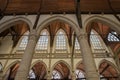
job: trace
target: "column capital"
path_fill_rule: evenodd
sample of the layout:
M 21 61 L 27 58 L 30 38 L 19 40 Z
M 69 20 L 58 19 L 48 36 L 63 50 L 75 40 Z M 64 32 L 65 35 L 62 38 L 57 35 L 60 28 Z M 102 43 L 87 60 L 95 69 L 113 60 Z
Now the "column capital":
M 29 36 L 29 40 L 34 40 L 38 38 L 38 35 L 36 30 L 34 28 L 32 31 L 31 29 Z
M 78 35 L 79 40 L 84 39 L 82 38 L 87 39 L 88 39 L 88 34 L 86 33 L 82 33 Z

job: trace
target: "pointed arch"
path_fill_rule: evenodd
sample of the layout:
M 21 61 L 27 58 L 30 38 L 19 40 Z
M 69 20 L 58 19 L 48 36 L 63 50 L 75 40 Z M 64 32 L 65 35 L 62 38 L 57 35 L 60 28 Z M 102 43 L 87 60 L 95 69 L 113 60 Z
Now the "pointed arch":
M 57 62 L 53 65 L 52 70 L 52 71 L 56 70 L 61 74 L 58 74 L 62 76 L 59 78 L 64 79 L 69 79 L 70 73 L 71 75 L 70 67 L 65 61 L 61 60 Z
M 83 79 L 84 80 L 86 75 L 85 73 L 85 69 L 84 66 L 83 61 L 79 61 L 76 65 L 76 69 L 75 72 L 77 80 L 78 79 Z
M 99 75 L 100 73 L 101 77 L 107 79 L 105 78 L 110 79 L 116 79 L 114 80 L 118 79 L 118 74 L 119 76 L 118 72 L 119 73 L 116 67 L 113 63 L 109 61 L 104 59 L 104 60 L 101 61 L 99 65 Z
M 54 16 L 49 18 L 48 18 L 45 20 L 39 25 L 38 24 L 37 31 L 39 34 L 41 30 L 46 26 L 52 22 L 58 20 L 62 22 L 64 22 L 68 24 L 73 28 L 76 33 L 77 33 L 81 30 L 80 29 L 77 23 L 74 23 L 76 22 L 71 19 L 67 17 L 61 16 Z M 78 33 L 78 35 L 79 35 L 79 34 Z
M 112 20 L 106 17 L 98 16 L 92 16 L 88 18 L 84 21 L 84 23 L 86 32 L 90 32 L 87 30 L 90 30 L 90 24 L 93 22 L 99 22 L 109 26 L 110 28 L 118 33 L 120 33 L 120 27 L 119 29 L 120 24 L 119 24 Z
M 1 23 L 0 24 L 1 28 L 0 26 L 0 33 L 14 25 L 20 22 L 21 21 L 22 21 L 28 24 L 29 28 L 29 30 L 31 30 L 33 26 L 31 21 L 28 19 L 24 17 L 18 17 L 14 18 L 8 19 L 4 21 Z
M 32 65 L 31 69 L 29 73 L 30 75 L 30 73 L 34 73 L 35 74 L 31 74 L 33 76 L 34 76 L 34 78 L 38 80 L 41 79 L 45 79 L 47 75 L 47 69 L 46 65 L 43 61 L 37 60 L 39 61 L 34 62 Z M 31 76 L 29 75 L 29 77 Z M 32 77 L 31 77 L 31 78 L 32 78 Z
M 4 69 L 3 74 L 5 74 L 10 68 L 11 67 L 16 64 L 21 62 L 18 60 L 17 60 L 13 62 Z

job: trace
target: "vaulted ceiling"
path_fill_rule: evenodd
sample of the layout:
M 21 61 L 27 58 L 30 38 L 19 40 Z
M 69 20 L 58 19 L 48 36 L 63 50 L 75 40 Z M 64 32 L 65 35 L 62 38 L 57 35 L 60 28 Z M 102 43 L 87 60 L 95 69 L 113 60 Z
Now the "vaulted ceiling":
M 13 13 L 18 14 L 35 14 L 39 12 L 42 14 L 48 14 L 52 12 L 53 13 L 61 13 L 65 12 L 68 13 L 72 14 L 70 13 L 75 13 L 76 7 L 76 1 L 78 0 L 0 0 L 0 8 L 3 13 L 4 11 L 4 14 L 15 14 Z M 119 13 L 120 13 L 120 0 L 81 0 L 80 4 L 80 8 L 83 14 L 84 13 L 90 13 L 88 12 L 95 13 L 102 13 L 100 12 L 109 13 L 113 13 L 113 11 Z

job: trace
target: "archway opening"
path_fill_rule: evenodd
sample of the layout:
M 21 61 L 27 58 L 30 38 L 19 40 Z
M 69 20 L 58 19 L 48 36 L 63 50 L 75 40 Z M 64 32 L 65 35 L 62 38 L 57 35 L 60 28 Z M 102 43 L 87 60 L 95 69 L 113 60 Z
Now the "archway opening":
M 118 80 L 118 76 L 119 76 L 117 71 L 112 65 L 105 61 L 101 63 L 99 67 L 100 80 Z
M 59 62 L 61 63 L 56 64 L 52 72 L 52 80 L 69 80 L 70 78 L 69 79 L 70 75 L 70 71 L 66 64 L 63 63 L 63 62 Z
M 11 37 L 12 42 L 13 40 L 13 45 L 11 46 L 15 47 L 17 44 L 22 35 L 27 31 L 30 30 L 29 26 L 26 22 L 22 21 L 18 21 L 17 23 L 15 22 L 10 23 L 14 25 L 10 26 L 8 24 L 8 28 L 4 30 L 4 31 L 0 33 L 0 37 L 2 37 L 0 39 L 3 40 L 5 39 L 3 38 L 9 37 Z M 9 38 L 7 38 L 7 39 L 8 39 Z
M 8 80 L 14 80 L 18 69 L 20 64 L 21 63 L 16 63 L 10 67 L 6 73 L 5 78 L 3 79 Z
M 47 73 L 46 68 L 43 62 L 39 62 L 35 64 L 31 69 L 29 73 L 29 79 L 32 80 L 46 80 Z
M 75 71 L 76 79 L 77 80 L 86 80 L 85 75 L 85 68 L 83 63 L 81 61 L 77 66 Z

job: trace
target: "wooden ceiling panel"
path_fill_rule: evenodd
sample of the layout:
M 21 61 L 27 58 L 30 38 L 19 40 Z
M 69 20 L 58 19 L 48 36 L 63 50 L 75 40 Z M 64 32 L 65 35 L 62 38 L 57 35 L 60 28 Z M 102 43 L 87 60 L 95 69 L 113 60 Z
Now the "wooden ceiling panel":
M 9 1 L 6 11 L 3 13 L 7 14 L 20 13 L 37 13 L 40 6 L 41 4 L 41 13 L 47 13 L 47 14 L 51 12 L 56 13 L 61 13 L 65 12 L 70 13 L 75 13 L 76 6 L 75 4 L 75 0 L 9 0 Z M 82 13 L 83 12 L 95 12 L 93 13 L 98 12 L 112 12 L 112 11 L 109 7 L 108 0 L 81 0 L 80 5 Z M 120 0 L 110 0 L 112 6 L 115 11 L 116 9 L 116 12 L 120 12 Z M 6 1 L 8 0 L 0 0 L 0 8 L 1 10 L 5 8 L 6 4 Z

